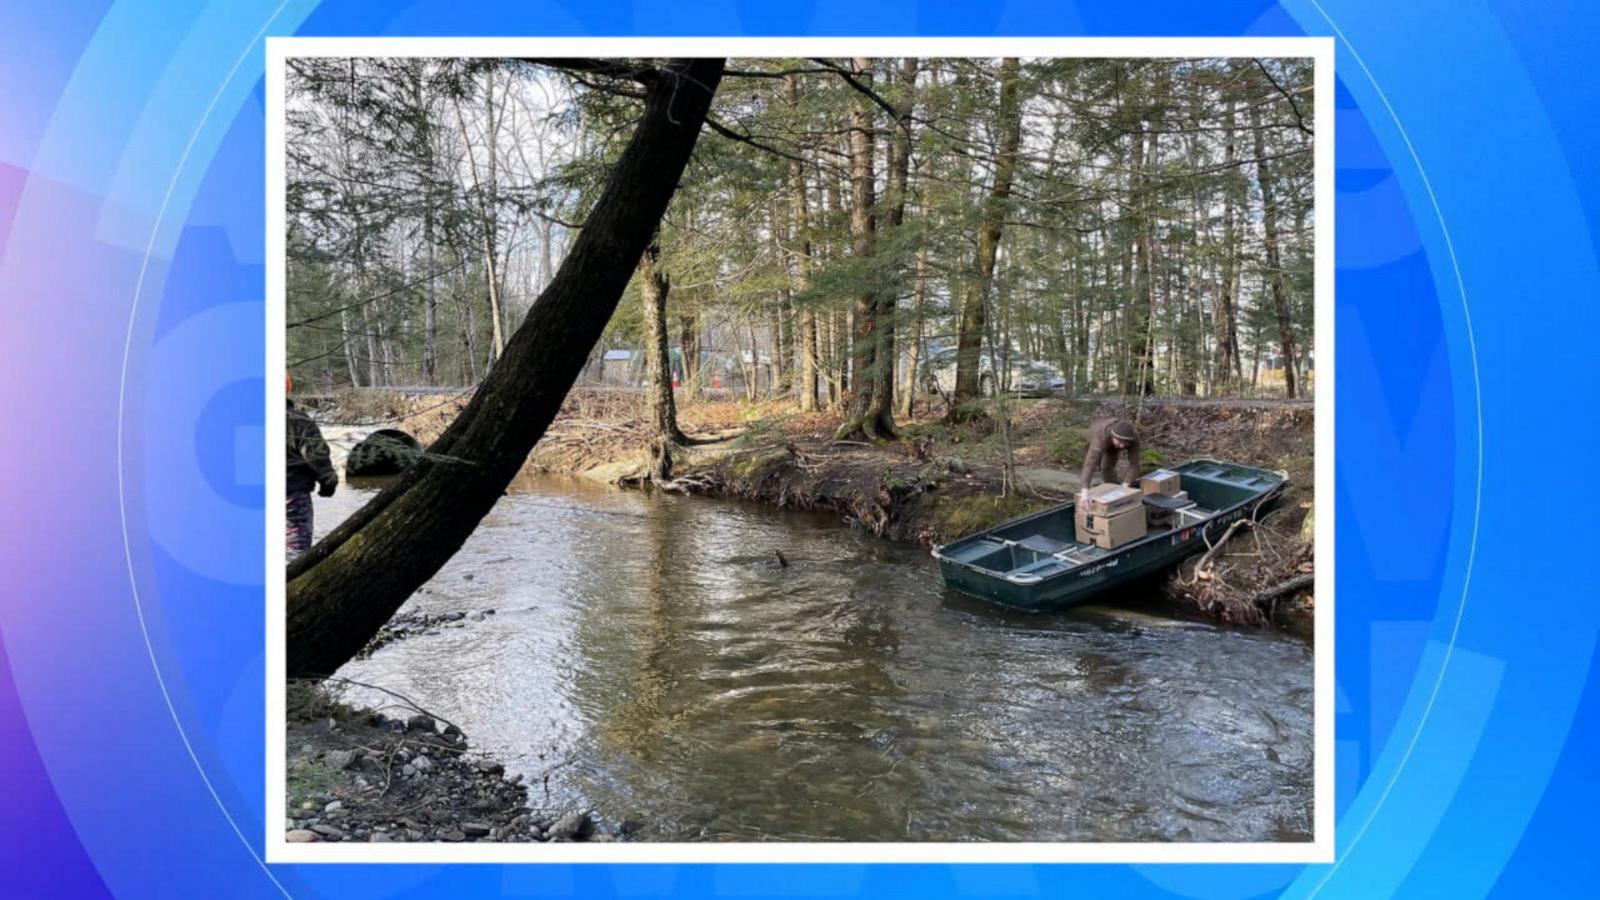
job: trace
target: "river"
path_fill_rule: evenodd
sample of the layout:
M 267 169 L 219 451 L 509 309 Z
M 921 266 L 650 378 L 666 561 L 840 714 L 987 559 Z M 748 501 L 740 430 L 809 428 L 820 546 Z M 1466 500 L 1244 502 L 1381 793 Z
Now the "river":
M 403 608 L 415 613 L 495 612 L 387 645 L 339 674 L 401 692 L 463 728 L 474 746 L 528 779 L 531 806 L 553 812 L 591 808 L 605 821 L 641 821 L 647 840 L 1308 841 L 1312 825 L 1312 653 L 1304 640 L 1138 611 L 1139 597 L 1049 616 L 1016 615 L 946 591 L 926 550 L 882 541 L 843 526 L 835 517 L 698 498 L 619 491 L 573 479 L 529 478 L 516 484 L 452 561 Z M 335 498 L 317 501 L 319 536 L 371 497 L 373 490 L 344 486 Z M 350 699 L 378 706 L 386 697 L 357 690 Z

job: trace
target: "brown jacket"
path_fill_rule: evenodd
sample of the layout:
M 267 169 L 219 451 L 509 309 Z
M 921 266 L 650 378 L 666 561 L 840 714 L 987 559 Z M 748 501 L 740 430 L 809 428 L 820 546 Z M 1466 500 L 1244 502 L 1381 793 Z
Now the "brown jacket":
M 1086 490 L 1094 485 L 1092 479 L 1098 472 L 1107 481 L 1114 480 L 1119 453 L 1127 463 L 1128 474 L 1126 480 L 1130 482 L 1138 478 L 1140 466 L 1140 443 L 1132 423 L 1122 418 L 1095 420 L 1089 427 L 1087 451 L 1081 475 L 1081 489 Z M 1133 436 L 1126 449 L 1118 449 L 1112 442 L 1112 432 Z

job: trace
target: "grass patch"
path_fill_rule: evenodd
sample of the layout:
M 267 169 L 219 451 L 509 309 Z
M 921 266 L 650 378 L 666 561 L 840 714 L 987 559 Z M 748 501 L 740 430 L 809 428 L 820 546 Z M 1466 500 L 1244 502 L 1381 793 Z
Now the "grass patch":
M 745 430 L 735 439 L 734 446 L 742 448 L 782 442 L 786 436 L 780 420 L 776 418 L 753 418 L 746 420 Z
M 1041 506 L 1041 502 L 1016 495 L 1005 497 L 990 495 L 971 495 L 960 497 L 940 497 L 932 512 L 940 532 L 947 540 L 986 529 L 1010 519 L 1019 517 Z
M 290 767 L 287 778 L 288 807 L 291 812 L 300 809 L 303 802 L 310 801 L 320 808 L 322 804 L 321 798 L 329 793 L 336 780 L 337 772 L 329 766 L 319 760 L 302 762 Z
M 288 681 L 286 689 L 286 718 L 289 723 L 302 724 L 328 719 L 346 721 L 356 718 L 360 713 L 342 701 L 342 689 L 324 684 L 300 680 Z
M 727 472 L 736 480 L 752 483 L 760 481 L 769 472 L 788 462 L 789 454 L 784 448 L 775 448 L 740 455 L 727 462 Z

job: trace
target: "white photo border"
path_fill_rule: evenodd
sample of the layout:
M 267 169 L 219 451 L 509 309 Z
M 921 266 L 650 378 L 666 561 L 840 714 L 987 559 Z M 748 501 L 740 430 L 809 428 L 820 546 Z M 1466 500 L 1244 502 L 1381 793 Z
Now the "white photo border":
M 269 37 L 266 49 L 266 452 L 267 468 L 265 608 L 265 850 L 268 863 L 987 863 L 1330 863 L 1334 857 L 1334 388 L 1334 45 L 1332 37 L 561 37 L 434 38 L 352 37 Z M 1315 533 L 1313 840 L 1309 842 L 787 842 L 706 843 L 652 842 L 572 843 L 290 843 L 286 842 L 285 625 L 285 419 L 273 413 L 281 406 L 286 365 L 286 228 L 285 67 L 289 57 L 810 57 L 814 56 L 943 57 L 1310 58 L 1314 64 L 1314 323 L 1318 368 L 1314 444 L 1314 525 Z

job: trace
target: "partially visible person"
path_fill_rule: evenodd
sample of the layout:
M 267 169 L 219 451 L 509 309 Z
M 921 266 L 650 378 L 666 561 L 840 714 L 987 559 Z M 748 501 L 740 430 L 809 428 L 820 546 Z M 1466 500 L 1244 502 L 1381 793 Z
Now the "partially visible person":
M 1088 445 L 1081 475 L 1080 502 L 1086 500 L 1089 489 L 1095 485 L 1093 479 L 1096 474 L 1106 483 L 1117 482 L 1130 486 L 1138 478 L 1140 466 L 1140 442 L 1133 424 L 1125 418 L 1107 418 L 1092 422 L 1088 431 Z M 1127 476 L 1121 479 L 1117 478 L 1117 466 L 1120 461 L 1126 462 Z
M 313 535 L 313 510 L 311 491 L 316 486 L 321 497 L 333 497 L 338 484 L 338 476 L 331 462 L 328 446 L 315 422 L 290 399 L 286 398 L 287 408 L 286 441 L 286 517 L 287 559 L 291 561 L 311 547 Z M 286 394 L 292 391 L 292 379 L 286 376 Z

